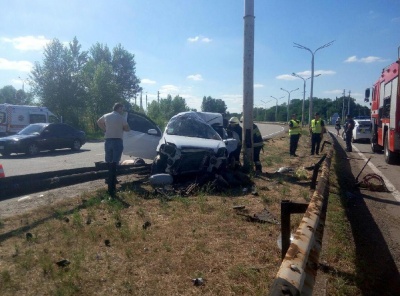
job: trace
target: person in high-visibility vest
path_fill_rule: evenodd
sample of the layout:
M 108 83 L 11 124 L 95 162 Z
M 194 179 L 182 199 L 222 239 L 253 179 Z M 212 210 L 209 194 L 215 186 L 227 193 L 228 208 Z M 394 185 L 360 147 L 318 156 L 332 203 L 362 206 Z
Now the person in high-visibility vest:
M 297 157 L 296 151 L 298 146 L 299 139 L 301 135 L 301 126 L 300 121 L 296 119 L 296 114 L 292 114 L 291 119 L 289 122 L 289 126 L 290 146 L 290 156 Z
M 311 155 L 315 155 L 313 154 L 319 155 L 320 143 L 322 139 L 323 131 L 325 127 L 324 121 L 321 119 L 319 113 L 317 113 L 319 112 L 315 113 L 315 117 L 311 122 L 310 128 L 311 138 Z

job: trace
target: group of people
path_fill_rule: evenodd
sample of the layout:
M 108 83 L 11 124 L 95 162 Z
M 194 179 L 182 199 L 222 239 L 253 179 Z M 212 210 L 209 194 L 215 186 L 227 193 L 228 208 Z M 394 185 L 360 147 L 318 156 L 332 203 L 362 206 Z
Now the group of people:
M 311 137 L 311 155 L 319 155 L 320 149 L 320 145 L 323 135 L 326 131 L 325 122 L 320 118 L 320 114 L 317 112 L 314 117 L 311 121 L 309 129 Z M 290 156 L 297 157 L 296 151 L 301 134 L 301 122 L 296 119 L 296 114 L 292 114 L 291 120 L 289 121 L 290 151 Z M 345 128 L 346 140 L 346 152 L 352 152 L 352 148 L 351 144 L 352 134 L 355 124 L 355 123 L 350 114 L 348 114 L 346 118 Z M 341 128 L 340 119 L 341 118 L 337 118 L 335 125 L 335 129 L 337 130 L 337 136 L 339 136 L 339 132 Z
M 236 117 L 231 117 L 227 129 L 228 136 L 237 139 L 238 141 L 237 149 L 234 151 L 233 155 L 235 159 L 235 167 L 238 167 L 240 164 L 240 156 L 242 145 L 242 128 L 239 123 L 239 119 Z M 262 165 L 260 159 L 260 154 L 263 147 L 263 141 L 261 133 L 257 125 L 253 123 L 253 133 L 252 137 L 253 139 L 253 160 L 257 174 L 262 172 Z M 241 117 L 240 122 L 243 122 L 243 117 Z

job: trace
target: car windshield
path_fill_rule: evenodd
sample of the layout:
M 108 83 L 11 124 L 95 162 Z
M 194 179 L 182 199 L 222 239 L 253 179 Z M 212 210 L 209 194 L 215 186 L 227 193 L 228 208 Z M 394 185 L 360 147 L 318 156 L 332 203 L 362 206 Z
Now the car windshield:
M 167 125 L 166 130 L 167 135 L 177 135 L 181 136 L 202 138 L 206 139 L 210 139 L 221 140 L 221 138 L 217 132 L 208 124 L 200 118 L 197 114 L 193 112 L 188 112 L 190 113 L 179 114 L 171 118 L 171 119 Z
M 37 133 L 40 133 L 41 131 L 44 127 L 43 125 L 31 124 L 20 131 L 16 134 L 23 135 L 29 135 Z

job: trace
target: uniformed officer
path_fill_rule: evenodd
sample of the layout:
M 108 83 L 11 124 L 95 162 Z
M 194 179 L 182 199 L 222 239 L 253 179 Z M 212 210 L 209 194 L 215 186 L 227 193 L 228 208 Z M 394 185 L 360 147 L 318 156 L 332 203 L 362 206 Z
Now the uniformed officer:
M 323 120 L 320 117 L 319 112 L 315 113 L 315 117 L 311 122 L 310 130 L 311 136 L 311 155 L 315 155 L 313 154 L 319 155 L 320 143 L 322 139 L 323 129 L 325 125 Z
M 296 114 L 292 114 L 291 119 L 289 122 L 289 126 L 290 146 L 290 156 L 297 157 L 296 152 L 298 145 L 299 140 L 301 133 L 301 128 L 300 121 L 296 119 Z
M 260 153 L 263 148 L 264 145 L 262 136 L 260 131 L 257 125 L 253 123 L 253 137 L 252 135 L 253 141 L 253 161 L 255 165 L 255 169 L 257 173 L 261 173 L 262 171 L 262 165 L 260 159 Z M 240 122 L 243 122 L 243 117 L 242 115 Z
M 233 153 L 233 155 L 235 159 L 235 167 L 238 167 L 240 164 L 240 156 L 242 144 L 242 128 L 239 123 L 239 119 L 236 117 L 232 117 L 229 121 L 229 126 L 228 124 L 227 130 L 228 136 L 233 138 L 237 140 L 238 144 L 237 148 Z

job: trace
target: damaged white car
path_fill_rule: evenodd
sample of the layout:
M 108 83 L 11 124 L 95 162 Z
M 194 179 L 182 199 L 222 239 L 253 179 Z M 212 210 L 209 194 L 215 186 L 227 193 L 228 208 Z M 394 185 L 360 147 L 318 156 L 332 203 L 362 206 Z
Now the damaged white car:
M 202 112 L 180 112 L 170 119 L 162 136 L 158 126 L 144 115 L 136 113 L 128 113 L 128 123 L 133 131 L 124 135 L 124 154 L 133 157 L 137 157 L 147 159 L 154 159 L 152 167 L 152 174 L 167 173 L 174 176 L 191 173 L 212 173 L 224 168 L 229 164 L 231 159 L 230 155 L 237 148 L 237 140 L 228 137 L 223 125 L 223 119 L 222 115 L 218 113 Z

